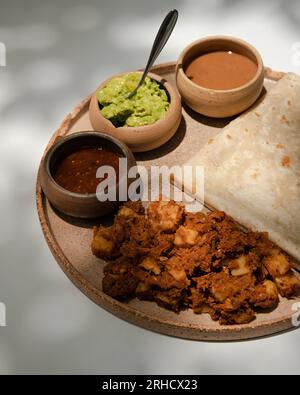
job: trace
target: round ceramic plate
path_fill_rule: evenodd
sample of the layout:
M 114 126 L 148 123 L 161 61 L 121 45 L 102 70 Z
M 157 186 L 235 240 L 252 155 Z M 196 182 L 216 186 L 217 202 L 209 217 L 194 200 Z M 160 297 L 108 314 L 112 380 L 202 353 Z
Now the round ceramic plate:
M 61 268 L 69 278 L 83 293 L 100 306 L 122 319 L 151 330 L 173 336 L 197 340 L 207 340 L 216 341 L 249 339 L 274 334 L 293 328 L 292 319 L 295 313 L 293 309 L 296 300 L 281 299 L 278 309 L 271 312 L 259 314 L 254 322 L 246 325 L 228 326 L 222 326 L 212 320 L 208 314 L 198 315 L 189 310 L 176 314 L 159 307 L 155 303 L 142 301 L 134 299 L 127 303 L 118 302 L 102 292 L 102 280 L 105 263 L 92 255 L 90 248 L 93 226 L 109 223 L 113 218 L 106 218 L 95 221 L 80 221 L 64 217 L 56 212 L 51 206 L 43 194 L 38 175 L 36 192 L 37 202 L 37 207 L 42 229 L 50 249 Z M 153 163 L 168 165 L 184 163 L 206 143 L 209 139 L 214 137 L 230 120 L 216 120 L 200 116 L 187 108 L 183 108 L 183 116 L 181 124 L 177 133 L 168 143 L 159 149 L 151 152 L 136 155 L 137 160 L 145 166 L 149 166 Z M 47 148 L 51 147 L 58 138 L 79 131 L 92 130 L 88 114 L 90 97 L 86 97 L 64 120 L 60 127 L 51 139 Z M 154 67 L 153 72 L 166 77 L 171 83 L 175 84 L 175 62 Z M 265 88 L 268 89 L 285 74 L 266 69 Z

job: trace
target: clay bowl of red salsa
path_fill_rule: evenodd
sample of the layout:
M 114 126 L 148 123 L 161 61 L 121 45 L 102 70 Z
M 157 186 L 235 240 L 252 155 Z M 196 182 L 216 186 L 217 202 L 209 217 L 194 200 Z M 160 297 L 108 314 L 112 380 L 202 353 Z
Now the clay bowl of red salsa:
M 59 140 L 47 153 L 42 162 L 40 173 L 41 183 L 43 191 L 52 205 L 61 212 L 70 216 L 80 218 L 97 218 L 108 214 L 115 210 L 121 203 L 118 192 L 120 183 L 126 180 L 128 187 L 133 180 L 128 178 L 128 172 L 130 168 L 136 166 L 136 162 L 132 153 L 127 146 L 115 138 L 104 133 L 85 131 L 72 134 Z M 103 166 L 109 166 L 115 170 L 116 178 L 116 182 L 114 185 L 116 189 L 116 199 L 113 201 L 101 201 L 97 195 L 97 187 L 107 176 L 97 178 L 97 170 Z M 120 158 L 127 158 L 127 171 L 120 173 L 119 162 Z
M 176 71 L 176 76 L 177 86 L 184 102 L 195 111 L 203 115 L 216 118 L 221 118 L 233 116 L 241 113 L 251 107 L 259 97 L 263 89 L 264 79 L 264 67 L 262 59 L 259 53 L 253 46 L 242 40 L 237 38 L 225 36 L 212 36 L 194 42 L 184 49 L 178 60 Z

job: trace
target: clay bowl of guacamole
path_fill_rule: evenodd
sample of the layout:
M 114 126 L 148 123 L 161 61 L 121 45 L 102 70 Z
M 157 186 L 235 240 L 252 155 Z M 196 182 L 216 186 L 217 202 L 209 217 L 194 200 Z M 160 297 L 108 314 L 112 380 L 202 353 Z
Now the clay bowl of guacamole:
M 182 117 L 181 104 L 181 99 L 175 88 L 163 78 L 153 73 L 149 73 L 144 83 L 139 89 L 135 96 L 129 99 L 125 96 L 135 88 L 141 77 L 141 72 L 131 72 L 116 75 L 103 82 L 96 90 L 92 96 L 89 111 L 89 115 L 92 126 L 94 130 L 109 134 L 125 143 L 134 152 L 143 152 L 152 150 L 161 146 L 171 139 L 178 129 Z

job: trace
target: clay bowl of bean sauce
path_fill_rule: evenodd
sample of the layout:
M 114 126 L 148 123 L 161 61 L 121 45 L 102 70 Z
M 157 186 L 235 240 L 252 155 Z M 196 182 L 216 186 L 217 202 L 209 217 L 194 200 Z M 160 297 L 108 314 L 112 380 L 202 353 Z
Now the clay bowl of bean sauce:
M 183 51 L 178 60 L 176 71 L 176 77 L 178 89 L 184 102 L 196 112 L 206 116 L 217 118 L 221 118 L 233 116 L 241 113 L 251 107 L 259 97 L 263 89 L 264 79 L 264 67 L 262 59 L 260 55 L 256 49 L 245 41 L 233 37 L 221 36 L 213 36 L 196 41 L 191 44 Z
M 134 179 L 128 178 L 128 171 L 137 164 L 135 159 L 128 147 L 117 139 L 104 133 L 87 131 L 72 134 L 60 140 L 50 148 L 42 162 L 40 171 L 42 188 L 50 203 L 58 210 L 67 215 L 78 218 L 97 218 L 108 214 L 115 210 L 127 197 L 128 188 Z M 122 184 L 122 196 L 120 196 L 120 184 Z

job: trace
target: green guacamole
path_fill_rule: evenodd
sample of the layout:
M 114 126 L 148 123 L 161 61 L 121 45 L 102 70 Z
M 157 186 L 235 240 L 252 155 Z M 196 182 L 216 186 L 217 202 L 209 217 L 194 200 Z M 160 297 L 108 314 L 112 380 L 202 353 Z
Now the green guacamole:
M 133 91 L 137 85 L 141 77 L 140 73 L 131 73 L 121 77 L 113 78 L 104 88 L 97 92 L 97 97 L 101 107 L 101 112 L 104 117 L 112 122 L 116 127 L 120 127 L 124 126 L 128 127 L 150 125 L 165 116 L 169 108 L 169 100 L 166 91 L 154 80 L 148 77 L 143 84 L 138 90 L 135 96 L 129 99 L 125 99 L 126 95 Z

